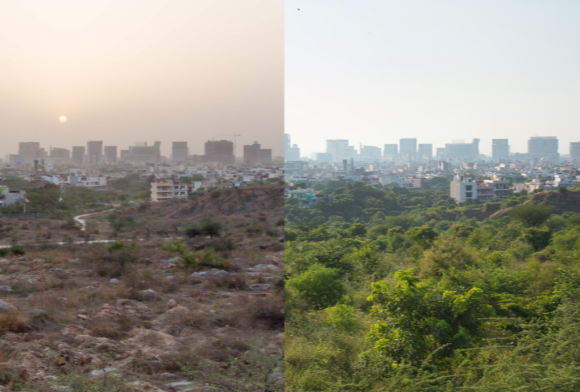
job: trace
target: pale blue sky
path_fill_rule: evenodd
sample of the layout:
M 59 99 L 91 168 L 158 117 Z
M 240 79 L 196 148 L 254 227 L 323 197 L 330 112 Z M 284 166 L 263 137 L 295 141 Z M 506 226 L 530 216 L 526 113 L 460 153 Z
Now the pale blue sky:
M 343 138 L 351 140 L 351 144 L 378 145 L 397 142 L 401 137 L 417 137 L 419 143 L 433 143 L 434 147 L 442 147 L 453 139 L 481 138 L 480 152 L 491 153 L 491 138 L 509 138 L 512 151 L 527 152 L 527 139 L 531 136 L 559 136 L 561 153 L 568 154 L 570 141 L 580 141 L 580 1 L 492 0 L 481 1 L 419 0 L 285 0 L 285 130 L 304 153 L 324 151 L 326 139 Z

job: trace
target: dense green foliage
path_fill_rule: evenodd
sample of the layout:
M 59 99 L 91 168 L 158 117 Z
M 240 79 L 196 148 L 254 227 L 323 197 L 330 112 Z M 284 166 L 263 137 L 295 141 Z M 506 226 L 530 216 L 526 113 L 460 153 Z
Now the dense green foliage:
M 358 182 L 331 181 L 313 186 L 328 197 L 311 209 L 302 208 L 294 199 L 286 201 L 286 390 L 291 391 L 556 391 L 580 391 L 580 230 L 580 214 L 569 212 L 557 215 L 552 205 L 533 203 L 533 195 L 517 194 L 502 203 L 503 210 L 489 218 L 478 220 L 472 217 L 484 210 L 484 205 L 458 206 L 450 197 L 448 179 L 436 178 L 427 181 L 425 190 L 387 189 Z M 567 196 L 554 190 L 546 200 Z

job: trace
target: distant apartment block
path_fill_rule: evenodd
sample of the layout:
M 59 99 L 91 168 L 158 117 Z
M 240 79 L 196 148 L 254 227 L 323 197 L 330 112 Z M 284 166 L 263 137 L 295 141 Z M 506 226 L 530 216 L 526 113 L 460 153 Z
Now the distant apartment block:
M 384 145 L 383 154 L 383 159 L 385 160 L 392 161 L 398 159 L 398 145 L 396 144 L 386 144 Z
M 176 198 L 180 198 L 185 199 L 188 195 L 188 186 L 185 184 L 181 184 L 172 180 L 169 180 L 157 178 L 151 184 L 151 198 L 154 202 L 172 199 Z
M 466 143 L 461 140 L 457 140 L 445 145 L 445 151 L 446 159 L 457 161 L 468 161 L 472 162 L 478 160 L 479 156 L 479 139 L 473 139 L 472 143 Z
M 113 165 L 117 164 L 118 158 L 117 150 L 117 146 L 105 146 L 104 149 L 104 161 L 106 164 Z
M 129 151 L 127 155 L 125 160 L 130 162 L 137 163 L 158 163 L 161 161 L 161 157 L 160 148 L 161 142 L 157 141 L 151 146 L 148 146 L 146 142 L 139 142 L 134 146 L 129 146 Z
M 297 145 L 297 144 L 292 145 L 291 142 L 291 135 L 286 133 L 284 136 L 285 136 L 284 141 L 284 158 L 286 162 L 297 161 L 299 161 L 301 157 L 300 153 L 300 149 Z
M 19 142 L 19 150 L 18 154 L 23 156 L 26 163 L 32 164 L 35 159 L 41 158 L 40 148 L 40 144 L 37 142 Z
M 77 166 L 81 166 L 84 163 L 85 159 L 85 147 L 83 146 L 73 146 L 72 149 L 72 163 Z
M 382 158 L 382 152 L 380 148 L 381 147 L 373 146 L 367 146 L 361 145 L 360 150 L 360 158 L 363 158 L 369 160 L 376 160 L 380 161 Z
M 580 164 L 580 142 L 571 142 L 570 145 L 570 161 L 575 164 Z
M 432 159 L 433 157 L 433 145 L 431 144 L 419 144 L 418 147 L 418 156 L 419 160 L 427 161 Z
M 51 148 L 50 151 L 50 158 L 56 163 L 69 163 L 71 159 L 71 154 L 70 150 L 63 148 Z
M 456 175 L 450 185 L 450 196 L 458 202 L 462 202 L 468 199 L 478 200 L 482 202 L 487 202 L 499 199 L 505 199 L 510 197 L 511 193 L 509 181 L 502 178 L 497 178 L 490 180 L 483 180 L 475 181 L 469 177 L 464 177 L 460 175 Z
M 399 157 L 402 161 L 407 162 L 412 162 L 416 161 L 417 155 L 417 138 L 402 138 L 400 140 Z
M 248 165 L 265 164 L 272 164 L 272 149 L 261 149 L 261 145 L 256 141 L 251 145 L 244 145 L 244 153 L 243 157 L 244 163 Z
M 209 163 L 211 162 L 216 163 L 222 163 L 227 165 L 231 165 L 235 163 L 234 147 L 234 143 L 232 141 L 224 140 L 217 141 L 207 141 L 205 144 L 205 155 L 202 161 Z M 256 155 L 256 160 L 258 159 Z M 244 149 L 245 152 L 245 146 Z
M 492 139 L 492 160 L 495 161 L 508 160 L 509 158 L 510 149 L 508 139 Z
M 6 158 L 7 163 L 11 165 L 24 165 L 25 163 L 25 159 L 23 155 L 17 154 L 8 154 Z
M 550 137 L 531 137 L 528 141 L 528 157 L 531 159 L 535 159 L 551 161 L 555 162 L 559 161 L 558 145 L 558 141 L 557 137 L 552 136 Z
M 334 140 L 327 140 L 326 152 L 332 156 L 333 162 L 339 162 L 348 157 L 350 151 L 349 144 L 348 140 L 344 139 L 336 139 Z
M 189 153 L 187 142 L 173 142 L 172 145 L 172 161 L 177 162 L 186 162 L 188 161 Z
M 89 165 L 99 165 L 103 163 L 103 141 L 88 141 L 87 144 L 87 156 Z

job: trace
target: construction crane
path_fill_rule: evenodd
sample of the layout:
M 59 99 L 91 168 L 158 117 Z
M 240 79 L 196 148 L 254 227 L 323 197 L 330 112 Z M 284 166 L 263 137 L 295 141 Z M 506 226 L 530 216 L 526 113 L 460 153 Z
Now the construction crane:
M 239 134 L 217 134 L 219 135 L 223 135 L 230 136 L 234 138 L 234 157 L 236 154 L 236 138 L 242 136 Z

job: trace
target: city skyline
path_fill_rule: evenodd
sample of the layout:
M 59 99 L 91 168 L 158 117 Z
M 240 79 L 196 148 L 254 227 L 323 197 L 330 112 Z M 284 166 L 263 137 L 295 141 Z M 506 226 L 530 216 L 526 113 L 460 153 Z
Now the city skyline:
M 3 92 L 0 99 L 1 158 L 17 151 L 19 142 L 40 142 L 45 149 L 49 146 L 65 148 L 86 144 L 87 140 L 103 140 L 105 144 L 125 148 L 138 142 L 161 140 L 162 155 L 170 156 L 172 141 L 188 141 L 192 154 L 202 154 L 206 140 L 234 139 L 232 135 L 237 134 L 237 155 L 243 154 L 240 146 L 259 140 L 277 155 L 283 155 L 283 5 L 281 1 L 253 0 L 242 3 L 231 0 L 162 3 L 158 1 L 133 2 L 128 0 L 92 3 L 58 0 L 49 4 L 38 0 L 5 4 L 0 19 L 0 57 L 0 88 Z
M 580 14 L 580 4 L 570 1 L 546 2 L 528 1 L 469 3 L 449 0 L 404 2 L 370 0 L 363 3 L 338 0 L 329 7 L 325 2 L 304 4 L 296 0 L 287 0 L 286 5 L 286 91 L 285 132 L 290 133 L 305 155 L 324 151 L 326 139 L 349 139 L 355 145 L 380 145 L 397 142 L 401 138 L 416 138 L 421 142 L 441 146 L 456 139 L 482 138 L 482 153 L 491 155 L 491 139 L 511 138 L 512 151 L 526 151 L 528 138 L 532 136 L 557 136 L 562 147 L 577 141 L 580 119 L 576 112 L 580 102 L 580 26 L 575 22 Z

